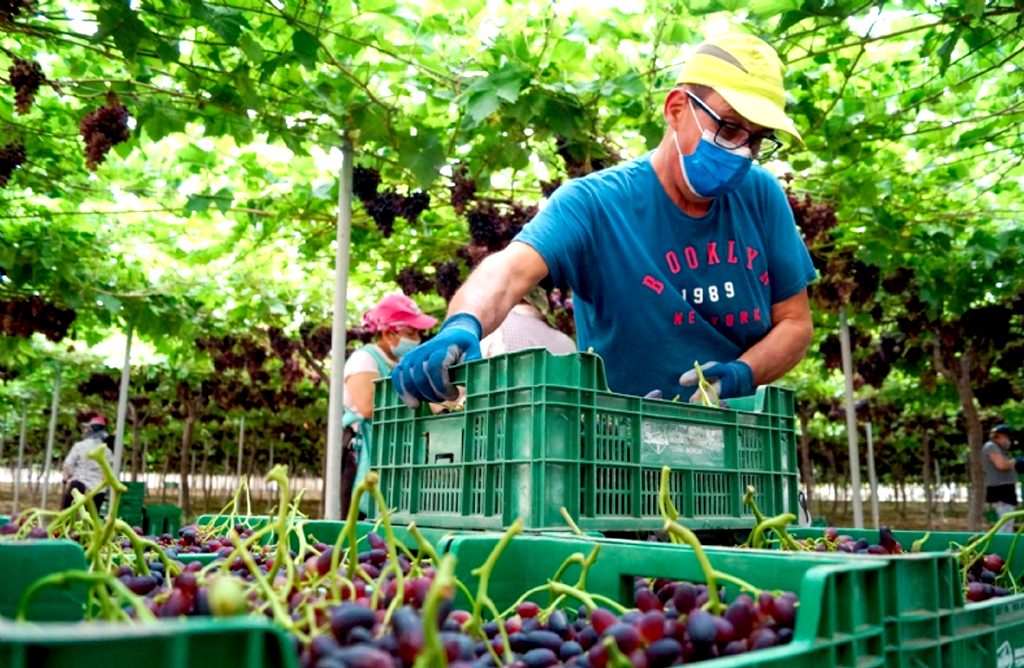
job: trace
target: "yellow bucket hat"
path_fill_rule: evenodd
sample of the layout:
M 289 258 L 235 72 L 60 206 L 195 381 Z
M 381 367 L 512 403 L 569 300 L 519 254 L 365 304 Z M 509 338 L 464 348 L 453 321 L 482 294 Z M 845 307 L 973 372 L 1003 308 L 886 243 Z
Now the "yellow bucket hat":
M 756 124 L 781 131 L 794 137 L 800 144 L 804 144 L 792 121 L 785 115 L 785 91 L 783 85 L 784 66 L 774 49 L 762 40 L 750 35 L 729 34 L 707 40 L 697 47 L 694 53 L 684 64 L 676 80 L 676 84 L 697 84 L 711 87 L 718 93 L 743 117 Z

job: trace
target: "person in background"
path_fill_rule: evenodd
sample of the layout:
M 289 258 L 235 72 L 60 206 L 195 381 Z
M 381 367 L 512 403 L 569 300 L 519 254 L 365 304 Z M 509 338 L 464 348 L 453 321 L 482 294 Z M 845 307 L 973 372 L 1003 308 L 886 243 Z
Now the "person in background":
M 109 445 L 110 440 L 104 417 L 95 416 L 83 425 L 84 439 L 74 444 L 63 462 L 62 469 L 65 491 L 62 501 L 62 509 L 68 508 L 74 501 L 72 492 L 76 490 L 84 494 L 102 485 L 104 477 L 101 465 L 87 456 L 98 447 L 106 446 L 104 452 L 107 460 L 113 467 L 113 454 Z M 98 493 L 93 499 L 98 509 L 104 502 L 106 494 L 105 490 Z
M 550 309 L 546 290 L 537 285 L 514 307 L 499 327 L 492 333 L 482 339 L 480 344 L 482 357 L 486 358 L 530 348 L 543 347 L 553 354 L 567 354 L 577 351 L 576 343 L 568 336 L 551 325 L 545 317 Z
M 414 301 L 403 295 L 388 295 L 363 315 L 362 322 L 364 327 L 375 334 L 374 342 L 356 349 L 345 362 L 343 403 L 344 407 L 341 489 L 341 501 L 342 517 L 347 516 L 353 491 L 369 470 L 370 465 L 371 421 L 374 404 L 374 381 L 380 378 L 388 378 L 397 361 L 420 344 L 421 333 L 437 324 L 437 319 L 423 313 Z
M 1017 480 L 1016 469 L 1019 463 L 1024 463 L 1024 457 L 1011 458 L 1007 453 L 1012 442 L 1013 429 L 1005 424 L 1000 424 L 992 429 L 989 441 L 984 444 L 982 451 L 986 482 L 986 501 L 992 504 L 999 519 L 1015 510 L 1018 501 L 1016 487 Z M 998 529 L 998 533 L 1014 533 L 1014 522 L 1010 521 Z

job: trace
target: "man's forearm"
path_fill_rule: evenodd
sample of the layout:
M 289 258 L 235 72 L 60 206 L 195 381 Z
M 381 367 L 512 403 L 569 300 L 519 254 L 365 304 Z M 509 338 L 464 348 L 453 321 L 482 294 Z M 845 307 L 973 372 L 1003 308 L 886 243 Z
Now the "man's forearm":
M 497 329 L 511 310 L 533 286 L 547 275 L 547 267 L 536 251 L 522 243 L 513 242 L 508 248 L 485 259 L 459 290 L 449 305 L 448 316 L 458 313 L 470 313 L 480 321 L 482 328 L 481 338 L 488 335 Z
M 784 320 L 775 325 L 764 338 L 744 353 L 739 359 L 749 365 L 753 372 L 755 386 L 771 383 L 781 377 L 799 363 L 804 357 L 813 338 L 813 327 L 808 323 L 798 321 Z

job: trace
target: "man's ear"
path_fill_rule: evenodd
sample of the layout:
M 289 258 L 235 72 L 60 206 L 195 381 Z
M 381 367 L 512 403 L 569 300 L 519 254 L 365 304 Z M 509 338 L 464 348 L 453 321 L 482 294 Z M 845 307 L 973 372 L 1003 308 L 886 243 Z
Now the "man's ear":
M 666 122 L 671 128 L 675 128 L 681 115 L 687 111 L 689 100 L 685 92 L 682 87 L 676 87 L 671 90 L 665 100 L 663 111 L 663 116 Z

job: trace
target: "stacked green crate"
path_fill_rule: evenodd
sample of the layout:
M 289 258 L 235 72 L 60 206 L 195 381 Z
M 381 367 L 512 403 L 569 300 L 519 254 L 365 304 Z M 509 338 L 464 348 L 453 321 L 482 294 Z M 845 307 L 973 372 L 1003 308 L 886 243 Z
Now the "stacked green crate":
M 142 526 L 144 531 L 148 535 L 159 536 L 163 534 L 169 534 L 173 537 L 177 537 L 181 524 L 182 508 L 172 505 L 158 505 L 146 505 L 143 510 L 144 522 Z
M 128 490 L 120 496 L 118 507 L 118 516 L 131 526 L 142 527 L 144 521 L 143 508 L 146 487 L 144 482 L 124 482 Z M 104 515 L 109 508 L 109 500 L 110 494 L 108 489 L 107 500 L 105 504 Z
M 757 504 L 769 515 L 793 510 L 798 498 L 792 391 L 775 387 L 760 387 L 756 396 L 730 400 L 728 409 L 615 394 L 607 390 L 601 358 L 589 353 L 554 356 L 542 349 L 533 349 L 467 363 L 455 369 L 455 382 L 466 387 L 465 410 L 436 416 L 425 406 L 415 412 L 405 407 L 388 381 L 376 384 L 371 466 L 381 474 L 381 488 L 389 506 L 398 509 L 392 521 L 436 528 L 500 530 L 519 518 L 528 530 L 568 530 L 560 510 L 563 506 L 578 526 L 587 531 L 657 530 L 663 526 L 657 502 L 662 466 L 672 467 L 669 492 L 685 523 L 693 529 L 751 528 L 754 518 L 741 499 L 749 484 L 757 489 Z

